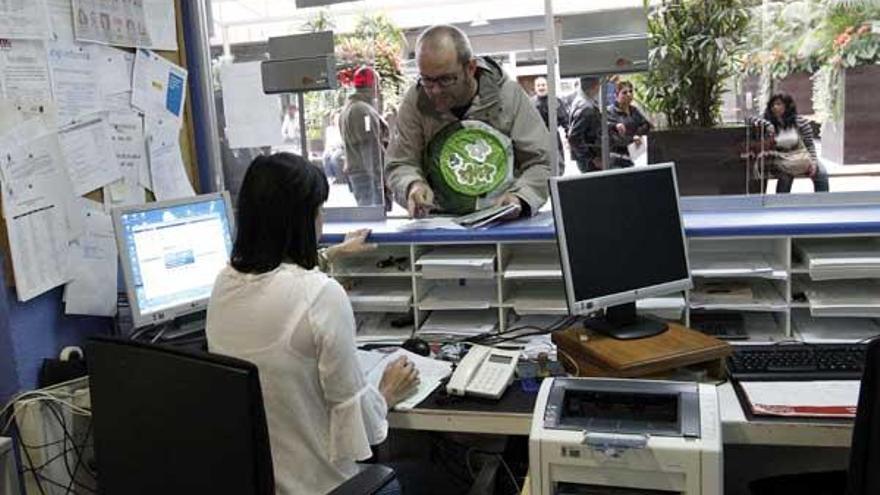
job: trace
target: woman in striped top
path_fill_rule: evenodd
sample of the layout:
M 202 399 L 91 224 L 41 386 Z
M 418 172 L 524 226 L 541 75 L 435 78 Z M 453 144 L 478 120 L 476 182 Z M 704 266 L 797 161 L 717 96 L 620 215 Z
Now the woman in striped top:
M 794 130 L 812 158 L 813 166 L 809 174 L 814 184 L 814 191 L 819 192 L 829 192 L 829 184 L 827 172 L 818 159 L 814 145 L 812 129 L 809 121 L 797 114 L 796 105 L 791 96 L 785 93 L 776 93 L 769 100 L 763 118 L 763 123 L 765 127 L 775 139 L 777 151 L 789 151 L 798 147 L 799 142 L 787 137 L 790 133 L 785 132 Z M 777 169 L 776 174 L 778 178 L 776 189 L 776 193 L 790 193 L 794 177 Z

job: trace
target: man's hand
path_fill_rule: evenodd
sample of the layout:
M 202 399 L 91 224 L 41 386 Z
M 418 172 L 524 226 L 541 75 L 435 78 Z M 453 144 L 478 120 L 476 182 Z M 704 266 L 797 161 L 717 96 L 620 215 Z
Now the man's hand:
M 623 123 L 620 123 L 616 124 L 615 129 L 620 135 L 625 135 L 626 133 L 626 127 Z
M 642 137 L 638 135 L 637 135 L 633 137 L 633 143 L 638 146 L 641 146 L 642 142 Z
M 517 207 L 500 218 L 500 220 L 510 220 L 518 218 L 522 213 L 523 209 L 522 200 L 517 196 L 511 193 L 505 193 L 496 200 L 494 204 L 497 206 L 511 204 L 515 205 Z
M 407 209 L 411 218 L 422 218 L 428 215 L 431 210 L 437 208 L 434 204 L 434 196 L 433 192 L 428 184 L 422 181 L 415 181 L 409 188 L 407 199 Z
M 365 242 L 370 233 L 370 229 L 360 229 L 346 234 L 344 239 L 341 243 L 327 248 L 326 253 L 327 260 L 331 262 L 341 257 L 349 256 L 373 250 L 378 246 L 374 243 L 367 243 Z

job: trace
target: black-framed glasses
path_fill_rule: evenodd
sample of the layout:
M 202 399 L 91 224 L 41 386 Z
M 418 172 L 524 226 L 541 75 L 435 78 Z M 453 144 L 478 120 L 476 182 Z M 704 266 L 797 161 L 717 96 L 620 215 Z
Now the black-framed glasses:
M 459 78 L 459 74 L 444 74 L 436 77 L 424 76 L 419 76 L 418 83 L 427 89 L 430 89 L 434 87 L 447 88 L 458 82 Z

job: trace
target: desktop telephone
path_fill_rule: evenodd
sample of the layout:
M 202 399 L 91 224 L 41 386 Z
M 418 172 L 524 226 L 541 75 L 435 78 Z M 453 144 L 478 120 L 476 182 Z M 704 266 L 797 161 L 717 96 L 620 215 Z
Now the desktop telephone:
M 512 382 L 519 357 L 519 351 L 502 350 L 490 347 L 478 345 L 473 345 L 465 357 L 461 360 L 453 373 L 447 386 L 447 390 L 449 394 L 462 396 L 466 394 L 483 397 L 498 399 Z

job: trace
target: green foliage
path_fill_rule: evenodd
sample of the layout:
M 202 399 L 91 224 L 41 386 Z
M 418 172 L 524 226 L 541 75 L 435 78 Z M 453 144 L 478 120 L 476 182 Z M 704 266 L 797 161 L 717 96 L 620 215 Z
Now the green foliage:
M 644 75 L 642 100 L 651 112 L 664 114 L 669 127 L 711 127 L 720 123 L 722 98 L 725 91 L 725 82 L 739 70 L 738 58 L 743 51 L 749 20 L 745 0 L 663 0 L 660 5 L 648 12 L 648 31 L 650 35 L 650 50 L 648 57 L 651 69 Z
M 313 16 L 302 26 L 302 30 L 308 32 L 312 32 L 312 33 L 331 30 L 335 29 L 335 22 L 332 18 L 328 9 L 322 9 Z
M 778 81 L 792 73 L 801 71 L 814 73 L 828 57 L 828 45 L 823 25 L 827 17 L 824 0 L 796 0 L 783 2 L 764 2 L 761 6 L 751 9 L 749 35 L 746 42 L 749 50 L 744 56 L 745 71 L 751 74 L 757 74 L 766 68 L 771 78 Z

